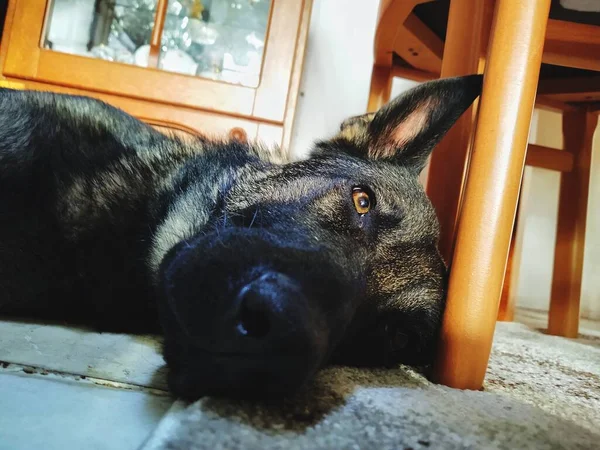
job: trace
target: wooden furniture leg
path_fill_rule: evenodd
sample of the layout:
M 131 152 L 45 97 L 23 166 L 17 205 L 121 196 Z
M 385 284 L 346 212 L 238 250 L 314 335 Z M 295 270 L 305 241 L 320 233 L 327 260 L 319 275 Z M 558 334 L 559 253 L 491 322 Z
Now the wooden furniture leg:
M 391 67 L 373 65 L 373 67 L 370 88 L 368 103 L 367 112 L 375 112 L 390 100 L 393 76 Z
M 374 61 L 367 112 L 374 112 L 389 101 L 393 76 L 393 55 L 396 51 L 396 42 L 398 38 L 405 39 L 407 31 L 403 25 L 417 4 L 428 2 L 432 0 L 381 0 L 379 4 L 375 38 Z
M 476 102 L 454 125 L 443 139 L 436 147 L 430 159 L 427 187 L 426 191 L 435 208 L 440 224 L 441 233 L 439 247 L 441 253 L 446 262 L 450 263 L 455 234 L 455 224 L 459 209 L 465 170 L 467 166 L 475 115 L 477 108 Z M 450 4 L 449 15 L 441 73 L 441 78 L 473 74 L 483 72 L 484 56 L 486 50 L 493 13 L 494 1 L 468 0 L 452 0 Z M 466 25 L 465 17 L 469 18 Z
M 497 0 L 495 10 L 478 118 L 473 145 L 473 153 L 464 196 L 450 276 L 447 301 L 437 358 L 434 364 L 433 379 L 448 386 L 465 389 L 480 389 L 483 383 L 491 349 L 496 320 L 525 158 L 529 131 L 539 74 L 550 0 Z
M 573 170 L 561 174 L 557 231 L 548 328 L 550 334 L 573 338 L 578 336 L 581 286 L 583 266 L 587 209 L 593 136 L 598 122 L 598 115 L 584 110 L 565 112 L 563 116 L 563 131 L 565 151 L 571 152 L 574 156 Z

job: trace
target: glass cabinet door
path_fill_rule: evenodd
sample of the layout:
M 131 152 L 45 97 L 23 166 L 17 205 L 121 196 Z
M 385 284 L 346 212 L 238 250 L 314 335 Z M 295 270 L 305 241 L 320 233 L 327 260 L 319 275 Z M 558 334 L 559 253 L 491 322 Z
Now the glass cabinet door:
M 43 47 L 50 50 L 130 64 L 135 64 L 146 67 L 143 60 L 136 56 L 139 49 L 150 43 L 156 12 L 156 0 L 52 0 L 50 3 L 45 35 L 43 41 Z
M 53 0 L 48 11 L 43 47 L 50 50 L 151 68 L 251 87 L 258 87 L 272 0 Z
M 168 9 L 163 31 L 159 67 L 165 70 L 182 72 L 207 78 L 254 87 L 258 86 L 269 18 L 271 0 L 169 0 Z

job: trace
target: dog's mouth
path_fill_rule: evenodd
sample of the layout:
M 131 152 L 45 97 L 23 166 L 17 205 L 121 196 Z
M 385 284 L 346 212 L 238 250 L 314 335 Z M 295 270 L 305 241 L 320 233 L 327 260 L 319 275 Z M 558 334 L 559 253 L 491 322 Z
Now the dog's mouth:
M 187 349 L 185 361 L 168 359 L 170 370 L 168 376 L 169 387 L 172 393 L 178 397 L 192 401 L 205 396 L 220 396 L 238 398 L 259 399 L 280 398 L 298 391 L 315 373 L 322 366 L 309 355 L 234 353 L 213 352 L 196 349 Z M 165 345 L 165 356 L 170 354 L 169 344 Z

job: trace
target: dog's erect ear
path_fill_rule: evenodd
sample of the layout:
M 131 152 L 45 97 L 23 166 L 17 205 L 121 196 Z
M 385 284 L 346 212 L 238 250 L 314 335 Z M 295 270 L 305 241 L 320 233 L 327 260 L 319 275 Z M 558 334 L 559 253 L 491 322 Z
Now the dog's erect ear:
M 427 82 L 407 91 L 384 106 L 377 112 L 354 117 L 343 122 L 338 137 L 353 142 L 368 158 L 394 160 L 418 172 L 422 170 L 431 151 L 451 127 L 468 108 L 479 95 L 482 87 L 482 75 L 472 75 L 462 77 L 448 78 Z

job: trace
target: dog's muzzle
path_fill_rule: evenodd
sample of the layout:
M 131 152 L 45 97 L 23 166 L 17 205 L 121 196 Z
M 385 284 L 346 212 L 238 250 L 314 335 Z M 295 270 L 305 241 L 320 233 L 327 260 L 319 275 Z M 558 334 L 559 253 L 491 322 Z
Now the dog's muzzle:
M 297 389 L 322 365 L 355 310 L 351 281 L 342 276 L 343 270 L 333 267 L 326 252 L 297 244 L 289 245 L 279 236 L 256 232 L 220 233 L 217 244 L 212 236 L 204 236 L 173 251 L 162 273 L 164 298 L 158 303 L 165 333 L 165 356 L 171 368 L 171 389 L 182 397 L 196 397 L 207 394 L 246 396 L 280 395 Z

